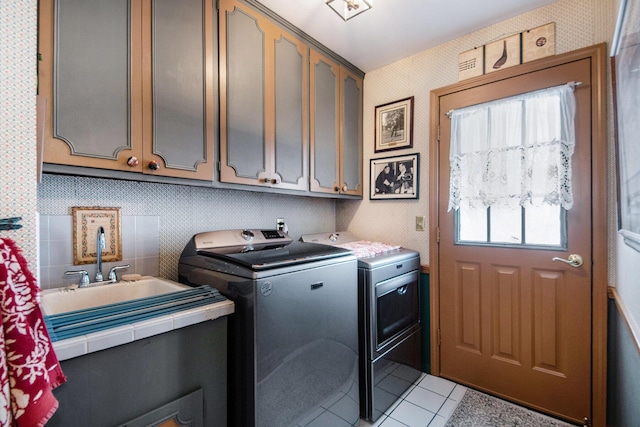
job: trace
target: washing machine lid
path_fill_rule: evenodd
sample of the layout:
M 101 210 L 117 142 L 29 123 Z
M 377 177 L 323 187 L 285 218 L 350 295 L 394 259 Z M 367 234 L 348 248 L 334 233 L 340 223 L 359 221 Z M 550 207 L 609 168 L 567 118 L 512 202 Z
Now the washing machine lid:
M 244 229 L 237 230 L 226 230 L 206 232 L 194 235 L 185 249 L 181 257 L 181 262 L 190 257 L 196 256 L 216 259 L 256 271 L 270 269 L 348 255 L 352 253 L 347 249 L 315 243 L 295 242 L 283 232 L 278 230 Z
M 243 252 L 237 252 L 217 251 L 214 249 L 198 250 L 198 255 L 220 259 L 257 271 L 311 262 L 324 259 L 339 257 L 352 254 L 350 250 L 327 245 L 299 242 L 290 242 L 289 244 L 273 247 L 266 247 L 247 250 Z

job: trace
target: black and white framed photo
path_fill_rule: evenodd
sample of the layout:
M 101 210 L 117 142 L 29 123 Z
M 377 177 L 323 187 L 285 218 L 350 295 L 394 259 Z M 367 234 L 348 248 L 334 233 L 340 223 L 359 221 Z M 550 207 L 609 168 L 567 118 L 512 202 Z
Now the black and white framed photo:
M 370 159 L 370 200 L 397 199 L 418 199 L 419 167 L 419 153 L 414 154 L 374 159 Z
M 413 109 L 414 97 L 411 97 L 381 105 L 375 107 L 375 153 L 384 151 L 408 148 L 412 148 L 413 144 Z

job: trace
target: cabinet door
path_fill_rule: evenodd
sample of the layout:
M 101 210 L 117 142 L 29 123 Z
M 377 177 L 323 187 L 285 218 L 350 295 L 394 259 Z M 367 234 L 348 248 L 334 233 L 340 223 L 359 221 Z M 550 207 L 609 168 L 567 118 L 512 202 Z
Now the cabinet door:
M 310 54 L 310 88 L 311 98 L 310 117 L 311 135 L 310 139 L 311 153 L 311 191 L 326 193 L 362 196 L 362 79 L 342 66 L 312 50 Z
M 129 167 L 126 160 L 130 156 L 141 157 L 141 88 L 139 80 L 129 80 L 129 75 L 139 75 L 141 65 L 140 58 L 134 54 L 140 45 L 140 31 L 131 31 L 132 27 L 139 27 L 141 4 L 139 0 L 41 0 L 39 6 L 39 39 L 41 59 L 39 70 L 39 93 L 47 98 L 45 125 L 44 162 L 110 169 L 140 171 L 140 166 Z
M 274 98 L 272 111 L 275 113 L 273 135 L 273 154 L 274 166 L 273 175 L 278 188 L 306 190 L 308 186 L 308 88 L 308 50 L 302 42 L 281 31 L 277 31 L 276 36 L 272 41 L 274 49 L 274 63 L 273 76 L 275 84 Z
M 222 0 L 219 5 L 220 41 L 220 157 L 221 163 L 220 180 L 224 182 L 255 184 L 269 180 L 267 168 L 267 153 L 265 129 L 265 102 L 266 90 L 264 53 L 266 35 L 257 18 L 253 16 L 244 8 L 229 0 Z
M 143 9 L 143 128 L 144 151 L 143 156 L 143 172 L 160 175 L 207 180 L 213 180 L 213 121 L 214 92 L 213 87 L 213 47 L 214 39 L 212 2 L 208 0 L 144 0 Z M 149 162 L 154 162 L 160 167 L 154 171 Z
M 362 100 L 362 79 L 347 70 L 341 66 L 341 120 L 342 124 L 341 147 L 340 157 L 341 159 L 340 190 L 341 194 L 357 195 L 362 196 Z
M 340 66 L 311 49 L 310 55 L 310 148 L 311 152 L 310 169 L 311 176 L 310 189 L 315 192 L 338 194 L 340 190 L 339 183 L 339 172 L 340 168 L 339 161 L 340 146 L 339 141 L 339 122 L 340 118 L 339 105 Z
M 220 180 L 226 182 L 305 190 L 307 186 L 308 107 L 307 48 L 300 40 L 283 31 L 263 16 L 250 8 L 232 0 L 221 0 L 219 9 L 220 35 L 220 107 L 221 163 Z

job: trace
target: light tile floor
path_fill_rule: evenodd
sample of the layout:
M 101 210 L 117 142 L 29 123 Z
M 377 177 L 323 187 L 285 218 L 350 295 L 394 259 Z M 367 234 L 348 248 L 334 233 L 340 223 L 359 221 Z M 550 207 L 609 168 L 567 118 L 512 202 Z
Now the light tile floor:
M 424 374 L 373 424 L 363 421 L 359 422 L 361 427 L 443 427 L 468 389 L 463 386 L 439 377 Z

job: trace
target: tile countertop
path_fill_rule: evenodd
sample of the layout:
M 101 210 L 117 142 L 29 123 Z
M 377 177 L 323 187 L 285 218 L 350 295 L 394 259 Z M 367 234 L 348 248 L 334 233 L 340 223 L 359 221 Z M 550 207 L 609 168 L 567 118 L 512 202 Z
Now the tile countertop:
M 53 342 L 52 344 L 59 361 L 62 361 L 128 343 L 202 322 L 228 315 L 234 313 L 234 303 L 229 300 L 219 302 L 158 317 L 76 337 Z

